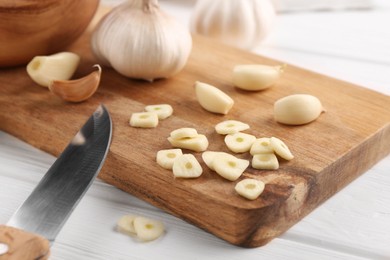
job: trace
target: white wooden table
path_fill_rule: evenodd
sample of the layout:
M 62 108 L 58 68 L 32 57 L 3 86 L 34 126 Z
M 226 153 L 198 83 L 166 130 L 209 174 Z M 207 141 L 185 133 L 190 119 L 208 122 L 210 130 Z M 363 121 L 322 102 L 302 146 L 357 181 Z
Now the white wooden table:
M 199 229 L 99 180 L 95 181 L 62 230 L 52 248 L 52 259 L 83 259 L 87 260 L 106 259 L 265 259 L 390 259 L 390 156 L 388 156 L 309 215 L 283 235 L 261 248 L 245 249 L 233 246 Z M 273 33 L 255 52 L 282 61 L 344 80 L 390 95 L 390 3 L 386 0 L 377 0 L 375 9 L 365 11 L 292 13 L 278 15 L 278 24 Z M 55 158 L 24 143 L 0 131 L 0 223 L 6 223 L 13 213 L 29 194 L 49 167 L 54 162 Z M 163 221 L 168 231 L 163 237 L 150 243 L 142 243 L 114 231 L 114 227 L 118 218 L 128 213 L 142 215 Z M 191 7 L 191 1 L 171 1 L 161 1 L 162 8 L 187 24 Z

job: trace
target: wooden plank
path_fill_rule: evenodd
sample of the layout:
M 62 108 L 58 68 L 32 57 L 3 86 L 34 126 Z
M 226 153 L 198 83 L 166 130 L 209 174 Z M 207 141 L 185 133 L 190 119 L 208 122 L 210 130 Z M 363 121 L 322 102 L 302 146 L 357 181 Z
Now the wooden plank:
M 38 148 L 57 156 L 99 103 L 104 103 L 112 114 L 114 126 L 114 136 L 108 159 L 99 177 L 109 183 L 208 231 L 233 244 L 248 247 L 261 246 L 282 233 L 390 152 L 390 112 L 387 108 L 390 103 L 390 97 L 321 75 L 290 66 L 276 86 L 261 92 L 247 92 L 234 88 L 231 83 L 231 72 L 234 65 L 248 63 L 279 64 L 278 62 L 215 43 L 195 36 L 193 50 L 187 65 L 183 71 L 172 79 L 158 80 L 153 83 L 128 79 L 107 68 L 103 68 L 102 82 L 98 92 L 86 102 L 78 104 L 66 103 L 51 95 L 48 90 L 37 86 L 31 81 L 22 67 L 0 71 L 0 128 Z M 259 136 L 276 136 L 288 143 L 296 158 L 289 162 L 282 162 L 279 171 L 260 171 L 249 168 L 242 178 L 251 177 L 267 182 L 265 191 L 260 198 L 254 201 L 246 201 L 234 192 L 235 183 L 223 179 L 207 169 L 199 153 L 194 153 L 203 166 L 204 172 L 200 178 L 193 180 L 174 179 L 172 173 L 159 167 L 155 162 L 156 151 L 171 147 L 166 139 L 171 131 L 180 127 L 194 127 L 210 139 L 209 150 L 227 151 L 222 137 L 214 132 L 215 124 L 226 119 L 238 119 L 252 126 L 247 132 Z M 315 122 L 300 127 L 285 126 L 274 122 L 272 113 L 273 103 L 279 98 L 294 93 L 307 93 L 319 97 L 327 111 Z M 193 83 L 198 80 L 212 84 L 222 89 L 235 100 L 235 106 L 227 116 L 211 114 L 200 107 L 194 96 Z M 169 103 L 174 107 L 174 116 L 161 122 L 156 129 L 139 129 L 128 127 L 130 113 L 142 111 L 146 104 Z M 86 74 L 96 62 L 89 49 L 89 32 L 69 49 L 83 56 L 76 78 Z M 250 159 L 249 155 L 245 154 L 240 157 Z

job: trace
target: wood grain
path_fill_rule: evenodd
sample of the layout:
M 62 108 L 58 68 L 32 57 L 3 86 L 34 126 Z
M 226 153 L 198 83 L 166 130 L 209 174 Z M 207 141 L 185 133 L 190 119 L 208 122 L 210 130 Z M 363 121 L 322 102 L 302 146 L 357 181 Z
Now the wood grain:
M 23 67 L 0 71 L 0 129 L 5 131 L 45 151 L 57 156 L 99 103 L 105 103 L 113 117 L 114 131 L 110 153 L 99 177 L 109 183 L 208 231 L 233 244 L 245 247 L 257 247 L 265 244 L 285 231 L 368 169 L 390 152 L 390 97 L 350 84 L 288 65 L 285 73 L 276 86 L 262 92 L 245 92 L 231 85 L 231 72 L 235 64 L 257 63 L 275 65 L 279 62 L 238 50 L 198 37 L 194 37 L 194 47 L 187 65 L 181 73 L 171 79 L 158 80 L 153 83 L 125 78 L 109 68 L 103 68 L 102 79 L 98 92 L 86 102 L 78 104 L 67 103 L 54 96 L 46 89 L 38 86 L 29 79 Z M 275 136 L 285 141 L 296 157 L 290 162 L 282 161 L 278 171 L 260 171 L 249 168 L 239 180 L 249 176 L 266 182 L 265 192 L 256 201 L 248 201 L 235 194 L 234 183 L 223 179 L 209 170 L 203 162 L 200 153 L 193 153 L 201 163 L 204 172 L 200 178 L 192 180 L 174 179 L 172 173 L 158 166 L 155 161 L 156 151 L 171 148 L 166 138 L 172 130 L 182 127 L 194 127 L 209 138 L 210 143 L 209 150 L 228 151 L 223 142 L 223 137 L 215 133 L 214 124 L 227 119 L 238 119 L 251 125 L 251 129 L 245 132 L 261 137 Z M 274 122 L 272 112 L 273 104 L 277 99 L 295 93 L 307 93 L 317 96 L 322 102 L 327 111 L 315 122 L 302 126 L 285 126 Z M 235 105 L 227 116 L 212 114 L 202 109 L 194 96 L 193 84 L 197 80 L 212 84 L 226 92 L 235 100 Z M 154 129 L 133 129 L 127 124 L 131 113 L 142 111 L 146 104 L 170 103 L 174 109 L 174 115 L 163 121 Z M 96 62 L 89 49 L 89 34 L 85 35 L 69 49 L 83 56 L 76 78 L 88 74 Z M 250 159 L 249 155 L 243 153 L 240 157 Z

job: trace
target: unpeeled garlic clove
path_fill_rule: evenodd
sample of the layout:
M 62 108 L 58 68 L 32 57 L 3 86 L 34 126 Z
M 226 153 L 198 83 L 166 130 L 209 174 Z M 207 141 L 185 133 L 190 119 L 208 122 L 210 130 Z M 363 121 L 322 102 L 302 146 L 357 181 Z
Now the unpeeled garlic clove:
M 44 87 L 48 87 L 53 80 L 69 80 L 77 69 L 80 59 L 80 58 L 77 54 L 69 52 L 62 52 L 48 56 L 37 56 L 32 59 L 28 64 L 26 69 L 28 74 L 34 82 Z
M 98 65 L 94 65 L 98 70 L 92 72 L 88 75 L 82 78 L 74 80 L 53 80 L 49 86 L 49 90 L 54 94 L 66 101 L 73 102 L 81 102 L 86 100 L 92 96 L 96 91 L 99 85 L 101 76 L 102 68 Z
M 283 72 L 286 65 L 276 66 L 272 66 L 257 64 L 251 64 L 247 65 L 238 65 L 234 67 L 233 72 L 233 84 L 237 87 L 246 90 L 253 91 L 257 91 L 265 89 L 270 87 L 274 85 L 280 77 Z

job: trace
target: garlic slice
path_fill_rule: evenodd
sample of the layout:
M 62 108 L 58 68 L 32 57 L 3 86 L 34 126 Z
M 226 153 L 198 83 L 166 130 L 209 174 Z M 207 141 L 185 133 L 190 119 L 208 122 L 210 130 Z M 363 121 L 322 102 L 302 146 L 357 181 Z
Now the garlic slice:
M 145 241 L 145 242 L 154 240 L 158 238 L 164 233 L 165 229 L 164 225 L 162 222 L 150 219 L 143 217 L 136 217 L 134 220 L 134 228 L 136 232 L 137 236 L 141 241 Z
M 132 114 L 129 122 L 130 126 L 134 127 L 145 128 L 155 128 L 158 124 L 159 122 L 157 114 L 153 112 L 137 112 L 139 113 L 134 113 Z
M 203 170 L 201 166 L 193 154 L 185 154 L 180 156 L 174 161 L 172 169 L 174 176 L 174 177 L 187 178 L 196 178 L 200 176 L 202 174 Z
M 62 52 L 47 56 L 37 56 L 32 59 L 28 64 L 26 69 L 28 74 L 32 80 L 41 86 L 48 87 L 53 80 L 68 80 L 72 77 L 78 66 L 80 61 L 80 57 L 76 54 L 71 52 Z
M 195 82 L 195 88 L 196 96 L 199 103 L 204 109 L 210 112 L 222 114 L 227 114 L 234 105 L 234 100 L 229 96 L 225 93 L 219 89 L 211 85 L 205 83 L 199 82 Z
M 279 163 L 275 154 L 271 153 L 267 154 L 255 154 L 252 159 L 252 167 L 256 169 L 267 170 L 275 170 L 279 168 Z
M 264 138 L 259 138 L 255 140 L 251 147 L 250 152 L 251 155 L 269 153 L 273 153 L 274 151 L 272 147 L 270 142 L 270 138 L 262 137 Z
M 172 169 L 174 161 L 183 154 L 181 149 L 167 149 L 165 150 L 161 150 L 157 152 L 156 160 L 159 165 L 164 168 L 170 170 Z
M 244 179 L 237 183 L 235 187 L 236 192 L 243 197 L 250 200 L 254 200 L 259 197 L 264 190 L 265 186 L 264 182 L 254 179 Z
M 97 90 L 99 85 L 102 70 L 99 65 L 94 65 L 98 70 L 92 72 L 88 75 L 82 78 L 74 80 L 53 80 L 49 85 L 49 90 L 54 94 L 58 96 L 62 99 L 66 101 L 73 102 L 81 102 L 86 100 L 92 96 Z
M 185 138 L 177 139 L 171 138 L 173 137 L 168 137 L 168 141 L 170 142 L 173 147 L 181 148 L 195 151 L 196 152 L 201 152 L 207 150 L 207 148 L 209 144 L 208 140 L 206 136 L 201 134 L 198 134 L 197 136 Z
M 226 135 L 224 140 L 226 145 L 227 145 L 228 149 L 236 153 L 242 153 L 246 152 L 250 150 L 252 145 L 256 139 L 256 137 L 252 135 L 244 133 L 239 132 L 234 134 L 228 135 Z
M 134 221 L 137 216 L 131 215 L 124 215 L 118 220 L 117 225 L 117 230 L 122 233 L 130 235 L 135 235 L 136 233 L 134 226 Z
M 215 171 L 214 166 L 213 168 L 213 163 L 215 156 L 219 154 L 223 154 L 225 152 L 208 151 L 206 151 L 202 153 L 202 158 L 206 165 L 213 171 Z M 226 152 L 225 154 L 227 154 Z
M 170 133 L 170 137 L 173 139 L 177 140 L 185 138 L 192 138 L 198 136 L 198 133 L 196 129 L 194 128 L 181 128 L 174 130 Z
M 274 137 L 271 137 L 270 139 L 270 143 L 272 148 L 275 152 L 275 153 L 281 157 L 286 160 L 291 160 L 295 157 L 294 156 L 291 152 L 288 147 L 283 141 L 278 138 Z
M 249 165 L 249 161 L 248 160 L 240 159 L 232 155 L 226 153 L 222 153 L 216 155 L 213 160 L 213 166 L 216 172 L 222 177 L 228 180 L 233 181 L 237 180 L 243 173 Z
M 235 134 L 235 133 L 249 129 L 251 127 L 247 124 L 236 120 L 227 120 L 217 124 L 215 127 L 216 132 L 219 134 L 225 135 L 228 134 Z
M 156 105 L 149 105 L 145 107 L 145 111 L 150 112 L 155 112 L 158 116 L 159 120 L 162 120 L 167 118 L 171 116 L 173 112 L 173 109 L 171 105 L 167 104 L 158 104 Z

